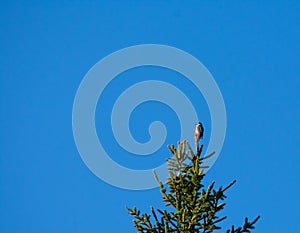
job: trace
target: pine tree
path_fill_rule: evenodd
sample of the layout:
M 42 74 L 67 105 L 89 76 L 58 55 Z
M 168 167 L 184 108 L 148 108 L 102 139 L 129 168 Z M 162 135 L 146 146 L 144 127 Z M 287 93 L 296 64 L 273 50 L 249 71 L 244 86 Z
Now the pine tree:
M 205 189 L 202 182 L 205 175 L 203 172 L 203 161 L 213 155 L 213 153 L 203 157 L 200 156 L 204 145 L 198 146 L 199 141 L 195 137 L 196 147 L 196 153 L 193 152 L 190 145 L 187 141 L 179 142 L 177 148 L 173 145 L 168 147 L 173 156 L 167 160 L 169 176 L 165 185 L 159 180 L 154 170 L 154 175 L 159 185 L 163 201 L 166 207 L 165 210 L 151 208 L 152 215 L 146 213 L 142 214 L 135 206 L 133 209 L 126 207 L 128 211 L 134 218 L 134 226 L 139 233 L 209 233 L 221 230 L 221 227 L 217 225 L 222 221 L 226 219 L 226 216 L 220 217 L 219 212 L 225 207 L 224 199 L 226 198 L 225 193 L 236 181 L 234 181 L 225 188 L 221 187 L 217 189 L 214 188 L 215 184 L 214 182 Z M 254 225 L 260 217 L 260 215 L 251 222 L 246 217 L 242 227 L 237 227 L 233 226 L 225 232 L 227 233 L 244 233 L 254 229 Z

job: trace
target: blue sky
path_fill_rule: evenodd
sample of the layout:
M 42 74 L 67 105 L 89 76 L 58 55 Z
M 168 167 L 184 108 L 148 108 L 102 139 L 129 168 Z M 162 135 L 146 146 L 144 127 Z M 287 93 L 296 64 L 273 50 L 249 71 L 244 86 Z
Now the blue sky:
M 51 2 L 12 1 L 1 3 L 0 14 L 1 31 L 0 44 L 0 105 L 0 232 L 6 233 L 113 232 L 136 232 L 124 207 L 136 205 L 146 212 L 150 205 L 162 207 L 159 190 L 137 191 L 124 190 L 108 185 L 92 174 L 82 161 L 75 145 L 72 132 L 72 107 L 77 88 L 87 71 L 98 61 L 112 52 L 129 46 L 148 43 L 174 46 L 191 54 L 201 61 L 212 73 L 223 95 L 227 112 L 227 133 L 223 149 L 217 161 L 208 173 L 205 184 L 215 180 L 218 185 L 225 185 L 237 178 L 237 183 L 228 193 L 227 205 L 224 214 L 229 215 L 224 225 L 241 224 L 245 215 L 254 218 L 258 214 L 262 216 L 254 232 L 297 232 L 298 210 L 299 177 L 300 163 L 298 147 L 300 127 L 298 121 L 300 117 L 299 98 L 299 47 L 300 35 L 299 20 L 300 4 L 296 1 L 242 1 L 190 1 L 186 3 L 179 1 L 89 1 L 57 1 Z M 99 103 L 108 106 L 121 90 L 134 81 L 129 78 L 139 76 L 146 80 L 154 76 L 159 80 L 175 80 L 173 84 L 186 91 L 201 113 L 208 133 L 210 129 L 209 113 L 201 95 L 174 74 L 161 69 L 143 68 L 119 76 L 108 88 Z M 159 103 L 148 102 L 132 114 L 131 130 L 134 136 L 142 142 L 148 140 L 144 127 L 153 120 L 161 119 L 168 128 L 168 142 L 177 143 L 179 132 L 178 120 L 173 111 Z M 160 164 L 169 155 L 166 146 L 159 150 L 162 156 L 155 155 L 144 159 L 125 154 L 115 143 L 108 125 L 96 120 L 96 126 L 99 131 L 104 127 L 107 134 L 102 140 L 112 154 L 112 158 L 125 166 L 142 169 Z M 107 115 L 106 111 L 102 112 L 97 108 L 96 116 Z M 203 139 L 206 146 L 209 139 Z

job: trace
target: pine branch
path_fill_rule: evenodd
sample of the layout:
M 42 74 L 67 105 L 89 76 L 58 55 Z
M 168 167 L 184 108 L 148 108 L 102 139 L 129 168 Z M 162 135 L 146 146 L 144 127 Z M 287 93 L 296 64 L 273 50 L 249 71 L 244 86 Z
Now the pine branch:
M 198 141 L 196 141 L 196 152 L 195 154 L 190 145 L 187 141 L 177 142 L 177 148 L 173 145 L 168 147 L 173 156 L 167 160 L 169 176 L 165 185 L 159 180 L 155 171 L 153 171 L 154 176 L 159 186 L 165 206 L 169 206 L 173 211 L 170 211 L 151 208 L 151 215 L 145 213 L 141 214 L 135 207 L 132 209 L 126 207 L 128 211 L 134 218 L 134 226 L 139 233 L 209 233 L 222 229 L 219 224 L 227 218 L 227 216 L 219 216 L 220 211 L 224 209 L 225 205 L 224 201 L 226 198 L 225 192 L 235 184 L 236 179 L 224 188 L 221 186 L 215 190 L 215 181 L 205 190 L 202 181 L 205 176 L 203 169 L 207 167 L 203 165 L 204 161 L 216 153 L 213 152 L 204 157 L 200 157 L 204 145 L 198 146 Z M 225 232 L 227 233 L 244 233 L 254 229 L 254 225 L 260 217 L 259 216 L 251 222 L 246 218 L 243 226 L 237 228 L 233 226 Z

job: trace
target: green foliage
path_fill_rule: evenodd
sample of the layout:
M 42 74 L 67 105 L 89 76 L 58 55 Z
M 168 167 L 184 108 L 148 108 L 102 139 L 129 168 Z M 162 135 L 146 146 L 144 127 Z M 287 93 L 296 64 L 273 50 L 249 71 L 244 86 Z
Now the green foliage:
M 231 187 L 237 181 L 234 181 L 224 188 L 214 189 L 215 183 L 213 183 L 205 189 L 203 184 L 201 183 L 205 175 L 203 172 L 204 167 L 202 165 L 204 160 L 213 155 L 214 153 L 204 157 L 200 157 L 203 146 L 202 144 L 200 148 L 196 142 L 196 153 L 194 153 L 187 141 L 178 142 L 178 148 L 173 145 L 168 147 L 174 157 L 167 159 L 169 176 L 165 186 L 159 179 L 154 171 L 154 175 L 159 185 L 163 201 L 168 210 L 155 209 L 151 207 L 151 214 L 142 213 L 135 207 L 132 209 L 126 207 L 128 211 L 134 218 L 134 226 L 139 233 L 210 233 L 222 229 L 218 225 L 221 221 L 226 220 L 226 216 L 220 218 L 219 213 L 224 207 L 225 191 Z M 239 233 L 250 232 L 251 229 L 254 229 L 254 224 L 258 221 L 259 216 L 251 222 L 246 218 L 242 227 L 235 228 L 233 225 L 226 233 Z

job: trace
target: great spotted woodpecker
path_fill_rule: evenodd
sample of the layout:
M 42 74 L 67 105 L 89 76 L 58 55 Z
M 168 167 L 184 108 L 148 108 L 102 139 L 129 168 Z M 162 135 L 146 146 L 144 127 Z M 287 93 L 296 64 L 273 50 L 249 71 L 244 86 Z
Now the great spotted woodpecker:
M 203 125 L 199 122 L 196 124 L 195 130 L 194 128 L 194 133 L 195 139 L 198 143 L 199 141 L 203 136 L 204 132 L 204 130 Z

